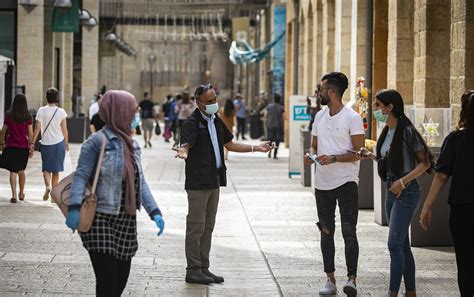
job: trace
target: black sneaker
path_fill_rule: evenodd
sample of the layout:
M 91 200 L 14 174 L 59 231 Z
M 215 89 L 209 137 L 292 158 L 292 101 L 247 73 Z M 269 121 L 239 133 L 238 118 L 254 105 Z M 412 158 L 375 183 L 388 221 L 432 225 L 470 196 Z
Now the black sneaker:
M 224 282 L 224 278 L 222 276 L 218 276 L 209 271 L 207 268 L 202 268 L 202 273 L 209 277 L 211 277 L 214 281 L 214 283 L 220 283 Z
M 204 284 L 206 285 L 212 283 L 214 283 L 214 279 L 204 274 L 203 274 L 201 270 L 195 270 L 197 271 L 189 272 L 186 275 L 185 281 L 188 283 Z

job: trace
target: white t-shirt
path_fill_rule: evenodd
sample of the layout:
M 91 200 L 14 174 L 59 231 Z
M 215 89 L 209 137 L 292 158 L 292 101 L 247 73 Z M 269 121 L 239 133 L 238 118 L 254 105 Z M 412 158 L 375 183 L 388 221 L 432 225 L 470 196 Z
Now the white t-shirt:
M 337 155 L 346 154 L 348 150 L 354 150 L 352 143 L 351 135 L 365 135 L 362 119 L 358 113 L 348 107 L 344 107 L 341 111 L 332 117 L 329 113 L 329 108 L 325 108 L 316 114 L 312 129 L 312 135 L 317 136 L 317 155 Z M 359 161 L 353 162 L 338 162 L 323 166 L 318 164 L 315 167 L 315 188 L 319 190 L 331 190 L 351 181 L 358 183 L 359 179 Z
M 98 102 L 94 102 L 89 108 L 89 119 L 93 119 L 92 118 L 96 113 L 98 113 L 99 109 L 99 104 Z
M 41 123 L 41 143 L 44 145 L 53 145 L 58 143 L 64 140 L 61 128 L 61 121 L 67 118 L 67 114 L 64 109 L 53 106 L 42 106 L 38 111 L 35 119 Z M 45 133 L 45 129 L 48 124 L 51 119 L 49 126 Z M 58 109 L 52 120 L 53 114 L 55 113 L 56 109 Z

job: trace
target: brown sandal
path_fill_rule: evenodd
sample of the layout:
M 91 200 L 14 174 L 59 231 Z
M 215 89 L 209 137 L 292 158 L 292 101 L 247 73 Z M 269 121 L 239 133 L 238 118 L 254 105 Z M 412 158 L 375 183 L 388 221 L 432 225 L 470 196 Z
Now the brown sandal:
M 19 199 L 20 201 L 24 201 L 25 197 L 25 194 L 21 195 L 19 195 Z
M 10 200 L 11 203 L 16 203 L 17 201 L 17 199 L 12 197 Z

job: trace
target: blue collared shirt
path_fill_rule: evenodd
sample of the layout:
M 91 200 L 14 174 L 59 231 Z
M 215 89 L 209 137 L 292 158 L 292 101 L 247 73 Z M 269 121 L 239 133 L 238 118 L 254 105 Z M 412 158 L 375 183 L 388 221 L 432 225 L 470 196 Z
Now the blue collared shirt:
M 216 117 L 213 113 L 210 117 L 205 114 L 201 112 L 203 118 L 207 121 L 208 125 L 208 129 L 213 147 L 215 155 L 216 161 L 216 167 L 221 169 L 222 165 L 222 161 L 220 153 L 219 145 L 218 141 L 217 132 L 214 123 Z

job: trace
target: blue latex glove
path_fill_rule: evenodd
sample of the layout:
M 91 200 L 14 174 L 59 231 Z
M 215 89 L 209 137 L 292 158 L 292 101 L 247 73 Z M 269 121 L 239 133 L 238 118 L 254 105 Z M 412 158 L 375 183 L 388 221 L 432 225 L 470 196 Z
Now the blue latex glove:
M 79 209 L 74 209 L 68 211 L 66 219 L 66 224 L 69 228 L 73 230 L 73 231 L 76 230 L 79 225 L 80 221 L 80 213 Z
M 153 218 L 157 226 L 160 230 L 157 234 L 157 236 L 159 236 L 163 233 L 164 229 L 165 222 L 164 221 L 161 215 L 155 215 Z

